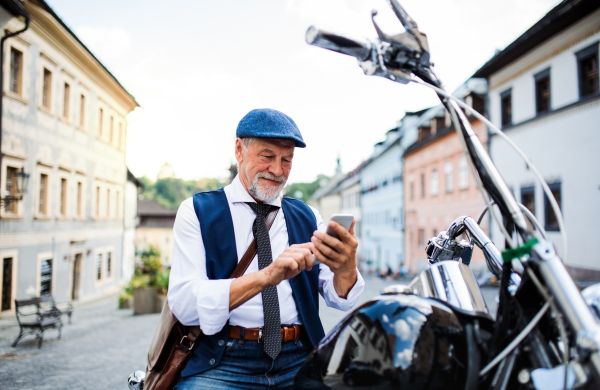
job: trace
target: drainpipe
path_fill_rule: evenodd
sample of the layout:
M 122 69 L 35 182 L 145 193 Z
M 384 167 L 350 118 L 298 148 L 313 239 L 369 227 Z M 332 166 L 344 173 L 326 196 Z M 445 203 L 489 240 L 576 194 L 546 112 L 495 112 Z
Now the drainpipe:
M 3 156 L 1 148 L 2 147 L 3 121 L 3 98 L 4 90 L 3 86 L 4 82 L 4 44 L 7 39 L 15 36 L 27 30 L 29 27 L 31 19 L 30 16 L 24 7 L 17 1 L 14 6 L 18 8 L 20 12 L 20 16 L 23 16 L 25 19 L 25 25 L 23 29 L 4 35 L 0 40 L 0 108 L 0 166 L 1 168 L 2 156 Z M 0 167 L 0 181 L 2 176 L 2 171 Z M 0 187 L 0 194 L 2 190 Z

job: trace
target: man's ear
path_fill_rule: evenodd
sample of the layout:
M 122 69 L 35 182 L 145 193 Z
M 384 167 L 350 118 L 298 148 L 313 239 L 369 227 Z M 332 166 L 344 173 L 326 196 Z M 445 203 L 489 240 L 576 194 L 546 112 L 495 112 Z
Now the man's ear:
M 237 138 L 235 144 L 235 156 L 238 163 L 241 164 L 243 161 L 243 154 L 244 148 L 242 142 L 243 141 L 239 138 Z

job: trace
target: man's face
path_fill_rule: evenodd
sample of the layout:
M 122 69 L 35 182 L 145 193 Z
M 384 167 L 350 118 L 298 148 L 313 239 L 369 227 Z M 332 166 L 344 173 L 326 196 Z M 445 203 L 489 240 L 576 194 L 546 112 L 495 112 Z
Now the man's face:
M 275 199 L 279 194 L 285 185 L 291 170 L 294 151 L 294 142 L 290 140 L 276 139 L 257 138 L 249 144 L 247 150 L 243 145 L 242 141 L 239 137 L 236 141 L 235 151 L 236 157 L 239 164 L 239 175 L 242 183 L 251 196 L 257 200 L 264 202 L 269 202 Z

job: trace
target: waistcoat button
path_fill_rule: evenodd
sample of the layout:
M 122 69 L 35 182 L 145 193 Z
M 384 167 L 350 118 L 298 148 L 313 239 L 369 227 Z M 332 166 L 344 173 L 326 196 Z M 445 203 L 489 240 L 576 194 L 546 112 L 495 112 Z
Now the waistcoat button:
M 212 359 L 210 359 L 209 363 L 210 365 L 214 365 L 215 363 L 216 362 L 214 358 Z
M 224 340 L 219 340 L 218 343 L 219 346 L 223 346 L 225 344 Z

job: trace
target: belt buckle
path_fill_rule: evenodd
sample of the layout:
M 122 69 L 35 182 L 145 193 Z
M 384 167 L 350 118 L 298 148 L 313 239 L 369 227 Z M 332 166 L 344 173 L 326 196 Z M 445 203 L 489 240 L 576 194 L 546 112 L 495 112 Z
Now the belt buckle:
M 263 333 L 263 329 L 262 327 L 258 329 L 259 333 L 258 334 L 258 338 L 257 342 L 260 343 L 262 343 L 261 338 L 262 340 Z

